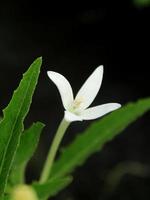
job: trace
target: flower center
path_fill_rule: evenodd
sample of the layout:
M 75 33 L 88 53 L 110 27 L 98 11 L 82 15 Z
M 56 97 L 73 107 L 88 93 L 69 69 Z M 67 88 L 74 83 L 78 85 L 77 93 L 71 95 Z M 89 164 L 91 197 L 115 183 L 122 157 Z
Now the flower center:
M 77 98 L 75 101 L 74 99 L 73 106 L 75 109 L 80 107 L 81 103 L 83 102 L 83 98 L 79 97 L 81 98 Z
M 73 110 L 75 110 L 79 108 L 80 108 L 81 104 L 83 103 L 84 99 L 83 97 L 78 97 L 78 98 L 74 100 L 72 107 Z

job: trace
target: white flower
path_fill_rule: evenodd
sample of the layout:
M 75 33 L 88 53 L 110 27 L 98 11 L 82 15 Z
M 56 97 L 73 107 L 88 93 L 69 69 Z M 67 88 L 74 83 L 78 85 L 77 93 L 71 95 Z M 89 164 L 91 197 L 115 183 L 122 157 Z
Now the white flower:
M 65 120 L 71 122 L 75 121 L 90 120 L 98 118 L 108 113 L 121 107 L 121 105 L 117 103 L 109 103 L 89 108 L 88 108 L 95 98 L 100 88 L 102 82 L 103 74 L 103 66 L 98 66 L 95 70 L 89 77 L 83 85 L 77 94 L 75 98 L 74 98 L 72 89 L 70 84 L 66 78 L 62 75 L 56 72 L 50 71 L 47 72 L 48 75 L 50 79 L 54 82 L 58 89 L 61 96 L 62 102 L 65 109 Z

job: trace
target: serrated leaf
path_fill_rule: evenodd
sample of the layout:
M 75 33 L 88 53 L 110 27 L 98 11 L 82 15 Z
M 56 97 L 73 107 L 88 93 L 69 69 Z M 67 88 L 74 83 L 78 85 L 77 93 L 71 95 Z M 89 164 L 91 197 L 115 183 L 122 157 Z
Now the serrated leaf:
M 0 184 L 0 198 L 4 193 L 8 177 L 17 148 L 19 144 L 21 134 L 23 130 L 23 122 L 29 110 L 31 102 L 32 102 L 32 98 L 38 79 L 42 62 L 41 58 L 37 58 L 33 63 L 28 70 L 24 75 L 22 80 L 18 88 L 14 93 L 12 98 L 9 104 L 5 109 L 3 112 L 4 115 L 2 120 L 0 123 Z
M 102 119 L 95 122 L 83 133 L 77 136 L 75 140 L 69 146 L 65 148 L 60 156 L 60 157 L 54 164 L 51 174 L 52 178 L 62 177 L 73 172 L 76 167 L 84 163 L 89 156 L 98 151 L 100 151 L 105 143 L 111 140 L 122 131 L 130 124 L 134 121 L 140 116 L 144 114 L 146 111 L 150 110 L 150 98 L 146 98 L 148 99 L 142 99 L 135 103 L 130 103 L 126 105 L 120 109 L 106 116 Z
M 41 133 L 43 128 L 44 128 L 44 124 L 40 123 L 42 122 L 36 122 L 38 123 L 34 123 L 29 129 L 25 130 L 21 136 L 20 143 L 16 153 L 15 158 L 13 163 L 13 167 L 11 173 L 10 179 L 9 179 L 11 184 L 20 184 L 23 182 L 24 178 L 24 170 L 29 160 L 30 160 L 34 153 L 38 144 L 40 136 Z
M 46 182 L 46 183 L 41 184 L 39 183 L 35 183 L 32 185 L 35 190 L 36 191 L 38 196 L 40 200 L 46 199 L 55 195 L 61 190 L 70 184 L 72 180 L 72 177 L 64 177 L 66 178 L 61 178 L 51 179 L 51 180 Z

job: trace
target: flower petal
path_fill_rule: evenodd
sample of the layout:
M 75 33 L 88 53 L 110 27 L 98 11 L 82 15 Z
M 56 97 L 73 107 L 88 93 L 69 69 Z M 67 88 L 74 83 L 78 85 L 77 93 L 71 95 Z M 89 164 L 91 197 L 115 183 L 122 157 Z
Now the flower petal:
M 61 97 L 63 104 L 63 105 L 66 110 L 69 109 L 73 101 L 73 92 L 70 84 L 66 78 L 62 75 L 56 72 L 50 71 L 47 72 L 47 73 L 50 79 L 54 82 L 58 89 L 61 96 Z
M 69 122 L 78 121 L 82 121 L 83 120 L 82 117 L 79 116 L 74 114 L 75 113 L 68 112 L 70 111 L 65 111 L 65 117 L 64 115 L 65 120 Z
M 102 82 L 103 72 L 103 67 L 102 65 L 98 67 L 95 70 L 89 77 L 85 82 L 77 94 L 75 100 L 77 101 L 81 99 L 83 99 L 82 103 L 80 105 L 80 109 L 83 110 L 88 107 L 92 103 L 96 96 L 100 88 Z
M 109 103 L 105 104 L 89 108 L 83 111 L 82 111 L 81 115 L 84 120 L 90 120 L 98 118 L 108 113 L 117 109 L 121 107 L 121 105 L 117 103 Z

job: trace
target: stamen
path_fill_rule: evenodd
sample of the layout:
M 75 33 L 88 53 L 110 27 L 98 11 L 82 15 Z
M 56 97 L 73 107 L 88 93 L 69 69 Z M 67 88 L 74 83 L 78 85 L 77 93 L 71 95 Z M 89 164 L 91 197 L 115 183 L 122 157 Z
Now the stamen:
M 74 100 L 73 104 L 73 108 L 76 109 L 80 107 L 81 103 L 83 103 L 84 99 L 83 97 L 78 97 L 78 98 Z

